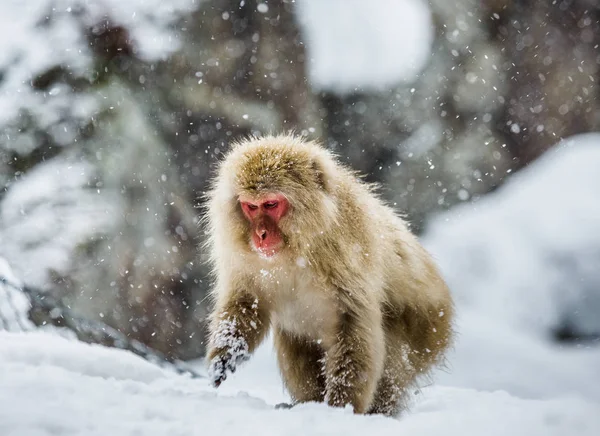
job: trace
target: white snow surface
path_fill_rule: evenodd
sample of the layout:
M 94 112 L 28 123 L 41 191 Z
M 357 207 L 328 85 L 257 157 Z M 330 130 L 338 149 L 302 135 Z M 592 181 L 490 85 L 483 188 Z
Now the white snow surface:
M 502 391 L 482 392 L 470 389 L 438 386 L 424 389 L 410 411 L 398 419 L 353 415 L 349 409 L 333 409 L 321 404 L 306 404 L 287 410 L 274 410 L 273 405 L 284 398 L 269 346 L 261 348 L 252 362 L 217 390 L 209 387 L 205 379 L 192 379 L 167 372 L 127 352 L 79 342 L 44 332 L 25 333 L 0 333 L 0 432 L 3 436 L 82 435 L 217 435 L 226 434 L 265 435 L 361 435 L 365 434 L 392 435 L 402 434 L 429 435 L 442 431 L 448 435 L 501 435 L 510 434 L 527 436 L 576 434 L 584 436 L 600 434 L 600 405 L 576 397 L 541 400 L 521 399 Z
M 371 0 L 367 2 L 360 0 L 297 0 L 298 17 L 307 43 L 307 48 L 310 82 L 316 90 L 330 90 L 341 94 L 350 93 L 357 89 L 384 89 L 402 82 L 413 82 L 426 64 L 430 56 L 434 35 L 433 21 L 429 7 L 424 0 Z

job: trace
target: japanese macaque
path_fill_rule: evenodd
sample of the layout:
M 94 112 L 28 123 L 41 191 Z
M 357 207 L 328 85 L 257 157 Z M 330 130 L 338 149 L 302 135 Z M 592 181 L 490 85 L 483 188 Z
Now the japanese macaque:
M 216 284 L 213 293 L 215 307 L 210 319 L 210 341 L 207 359 L 212 383 L 218 387 L 236 367 L 250 356 L 271 329 L 281 374 L 294 403 L 314 401 L 340 407 L 351 406 L 356 413 L 396 414 L 403 408 L 408 393 L 418 376 L 427 374 L 434 365 L 441 362 L 451 341 L 453 305 L 449 291 L 432 260 L 402 219 L 377 197 L 372 188 L 335 160 L 331 153 L 316 143 L 289 135 L 250 139 L 236 144 L 222 162 L 207 201 L 206 225 Z

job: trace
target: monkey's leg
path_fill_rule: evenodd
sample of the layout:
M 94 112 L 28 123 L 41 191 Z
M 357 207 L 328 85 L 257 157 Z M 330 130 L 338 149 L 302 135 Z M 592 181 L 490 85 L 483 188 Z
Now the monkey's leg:
M 329 405 L 341 407 L 351 403 L 355 413 L 366 413 L 373 399 L 377 383 L 382 373 L 385 354 L 383 330 L 378 305 L 374 304 L 346 306 L 339 317 L 335 344 L 326 352 L 326 400 Z
M 409 347 L 402 337 L 398 337 L 397 333 L 386 331 L 386 354 L 383 373 L 378 383 L 374 399 L 369 409 L 369 413 L 374 414 L 382 414 L 388 416 L 395 416 L 402 410 L 408 395 L 408 389 L 413 382 L 416 376 L 416 371 L 408 359 L 408 355 Z
M 428 310 L 417 310 L 413 308 L 406 307 L 399 313 L 384 317 L 384 322 L 386 338 L 386 355 L 384 371 L 378 386 L 374 401 L 370 409 L 369 413 L 379 413 L 391 416 L 398 414 L 405 405 L 409 395 L 409 391 L 415 384 L 417 377 L 426 376 L 429 372 L 440 360 L 449 343 L 451 336 L 451 321 L 452 307 L 438 307 Z M 439 313 L 445 313 L 449 315 L 443 318 Z
M 263 340 L 268 330 L 269 324 L 269 317 L 268 310 L 260 304 L 257 298 L 250 293 L 240 292 L 233 296 L 213 313 L 210 325 L 210 344 L 207 358 L 210 363 L 209 372 L 214 386 L 218 387 L 226 378 L 228 372 L 235 372 L 237 365 L 243 361 L 248 359 L 250 355 Z
M 325 390 L 325 380 L 322 361 L 324 354 L 320 346 L 303 338 L 299 338 L 278 328 L 274 332 L 274 344 L 277 352 L 279 367 L 285 384 L 291 396 L 294 403 L 311 402 L 309 401 L 323 402 Z

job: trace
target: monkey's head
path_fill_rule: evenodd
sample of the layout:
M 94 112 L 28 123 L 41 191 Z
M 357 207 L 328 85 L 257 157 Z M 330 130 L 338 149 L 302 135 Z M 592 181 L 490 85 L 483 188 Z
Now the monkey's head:
M 232 240 L 235 249 L 244 249 L 254 251 L 263 257 L 270 258 L 287 251 L 300 256 L 303 251 L 310 248 L 310 243 L 323 234 L 333 223 L 337 214 L 332 182 L 335 178 L 336 166 L 330 154 L 317 144 L 292 136 L 270 136 L 241 142 L 234 146 L 221 165 L 211 197 L 210 211 L 212 231 L 222 232 L 222 238 Z

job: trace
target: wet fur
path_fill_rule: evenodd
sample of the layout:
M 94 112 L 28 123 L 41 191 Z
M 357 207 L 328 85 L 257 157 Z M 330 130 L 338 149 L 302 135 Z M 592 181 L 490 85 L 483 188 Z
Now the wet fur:
M 271 326 L 282 376 L 294 402 L 324 401 L 333 406 L 352 405 L 356 413 L 378 413 L 393 415 L 401 410 L 410 387 L 442 359 L 451 342 L 453 307 L 449 291 L 430 257 L 407 227 L 404 221 L 379 199 L 370 187 L 354 173 L 338 163 L 331 154 L 319 145 L 295 136 L 287 135 L 248 139 L 235 145 L 220 166 L 208 199 L 205 223 L 209 238 L 208 247 L 215 276 L 213 295 L 215 308 L 211 316 L 211 345 L 207 356 L 210 363 L 228 359 L 235 371 L 235 357 L 223 346 L 216 346 L 216 338 L 232 334 L 246 343 L 248 357 L 264 338 Z M 287 248 L 272 259 L 261 258 L 251 247 L 248 224 L 240 212 L 238 195 L 256 196 L 272 192 L 283 193 L 291 203 L 290 211 L 279 223 Z M 236 333 L 220 331 L 223 320 L 235 321 Z

